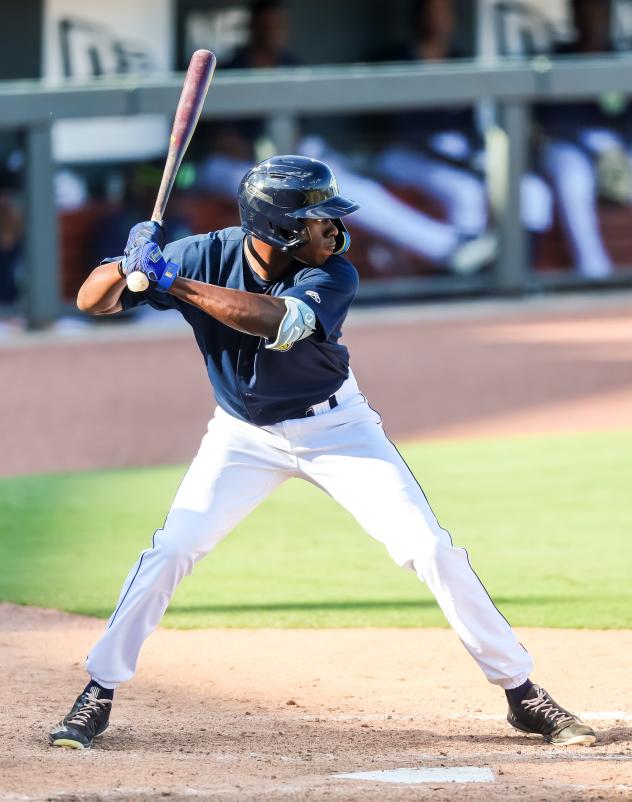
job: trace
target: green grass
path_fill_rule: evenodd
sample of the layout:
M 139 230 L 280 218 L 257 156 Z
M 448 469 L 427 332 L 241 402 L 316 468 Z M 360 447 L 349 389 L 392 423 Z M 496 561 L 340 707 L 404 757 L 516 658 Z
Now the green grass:
M 632 626 L 632 506 L 630 491 L 632 451 L 632 432 L 564 436 L 414 444 L 402 449 L 443 525 L 451 531 L 455 544 L 467 546 L 473 566 L 502 611 L 515 626 L 623 628 Z M 309 484 L 293 480 L 273 495 L 183 581 L 164 620 L 168 627 L 379 627 L 444 626 L 443 617 L 424 584 L 392 563 L 383 547 L 366 536 L 346 512 Z M 110 614 L 127 571 L 162 523 L 184 468 L 166 468 L 6 478 L 0 480 L 0 600 L 55 608 L 104 617 Z

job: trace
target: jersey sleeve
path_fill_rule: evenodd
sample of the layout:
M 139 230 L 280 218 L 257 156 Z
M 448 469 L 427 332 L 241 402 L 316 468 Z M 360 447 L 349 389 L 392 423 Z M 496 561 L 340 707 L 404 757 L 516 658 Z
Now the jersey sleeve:
M 202 281 L 209 281 L 212 262 L 212 253 L 214 249 L 214 234 L 209 235 L 198 235 L 184 238 L 167 244 L 163 250 L 163 254 L 166 261 L 174 261 L 178 266 L 178 275 L 184 277 Z M 125 288 L 120 299 L 124 311 L 146 303 L 157 310 L 181 309 L 184 302 L 169 293 L 160 292 L 151 285 L 146 291 L 134 293 Z
M 329 339 L 332 335 L 339 336 L 339 331 L 357 292 L 359 280 L 357 271 L 351 263 L 340 257 L 332 257 L 324 266 L 306 268 L 296 275 L 294 286 L 283 291 L 281 297 L 290 296 L 301 300 L 311 308 L 317 318 L 317 328 L 313 336 L 322 341 Z

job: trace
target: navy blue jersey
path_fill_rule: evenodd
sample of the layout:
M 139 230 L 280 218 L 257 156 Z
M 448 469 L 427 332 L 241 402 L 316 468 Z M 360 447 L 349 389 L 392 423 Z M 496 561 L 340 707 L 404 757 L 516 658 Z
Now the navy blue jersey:
M 302 417 L 310 406 L 324 401 L 338 390 L 350 372 L 348 349 L 339 343 L 342 324 L 357 290 L 358 274 L 353 265 L 341 256 L 332 256 L 321 267 L 312 267 L 294 261 L 283 276 L 276 281 L 266 282 L 250 268 L 244 253 L 244 231 L 237 226 L 206 234 L 189 237 L 168 244 L 164 250 L 164 256 L 178 264 L 180 276 L 224 287 L 280 297 L 292 296 L 306 303 L 316 314 L 317 328 L 313 335 L 297 342 L 286 352 L 265 349 L 265 339 L 234 330 L 193 306 L 169 294 L 150 288 L 146 292 L 132 293 L 126 288 L 120 298 L 125 310 L 144 302 L 159 310 L 174 308 L 180 311 L 192 328 L 205 362 L 218 404 L 233 416 L 258 425 L 269 425 L 288 419 Z

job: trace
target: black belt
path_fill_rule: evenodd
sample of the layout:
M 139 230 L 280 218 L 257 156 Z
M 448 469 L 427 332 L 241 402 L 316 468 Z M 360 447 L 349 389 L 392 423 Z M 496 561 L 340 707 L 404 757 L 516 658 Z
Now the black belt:
M 338 406 L 338 401 L 335 394 L 330 396 L 326 403 L 328 403 L 331 410 Z M 304 417 L 310 417 L 315 415 L 315 412 L 312 406 L 305 411 Z

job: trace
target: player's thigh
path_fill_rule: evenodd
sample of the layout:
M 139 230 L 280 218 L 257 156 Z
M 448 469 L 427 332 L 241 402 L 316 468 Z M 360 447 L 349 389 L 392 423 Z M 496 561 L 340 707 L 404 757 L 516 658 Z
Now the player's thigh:
M 387 438 L 376 414 L 372 417 L 367 416 L 342 425 L 336 429 L 338 442 L 331 445 L 326 454 L 321 454 L 301 463 L 309 479 L 321 487 L 352 514 L 367 533 L 384 544 L 396 562 L 402 566 L 441 543 L 451 544 L 449 534 L 439 524 L 419 483 L 395 447 Z
M 236 423 L 227 424 L 217 417 L 211 420 L 198 452 L 186 473 L 177 491 L 163 528 L 157 535 L 157 542 L 164 545 L 170 543 L 179 550 L 207 551 L 229 532 L 250 512 L 290 475 L 291 465 L 285 456 L 257 437 L 254 427 L 240 426 Z

